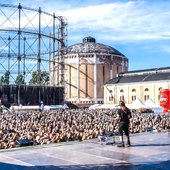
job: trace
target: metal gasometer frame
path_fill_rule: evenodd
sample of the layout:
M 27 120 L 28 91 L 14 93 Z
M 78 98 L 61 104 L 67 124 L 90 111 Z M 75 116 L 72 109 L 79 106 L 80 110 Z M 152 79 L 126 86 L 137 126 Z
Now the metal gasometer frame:
M 50 74 L 50 69 L 52 65 L 55 61 L 60 65 L 61 79 L 60 83 L 56 85 L 50 84 L 52 86 L 56 86 L 60 87 L 64 90 L 64 72 L 65 68 L 64 63 L 64 52 L 67 47 L 67 19 L 63 16 L 59 16 L 54 13 L 52 14 L 41 10 L 41 8 L 35 9 L 29 7 L 25 7 L 21 5 L 0 4 L 0 78 L 8 72 L 9 79 L 9 83 L 4 85 L 15 85 L 16 78 L 21 75 L 24 80 L 24 84 L 20 84 L 16 86 L 28 86 L 33 72 L 37 72 L 38 73 L 36 86 L 49 86 L 49 84 L 42 83 L 41 78 L 41 72 L 45 71 Z M 20 102 L 20 88 L 18 88 L 18 105 Z M 60 55 L 59 61 L 54 60 L 55 57 Z M 3 86 L 2 81 L 0 86 Z M 61 92 L 64 93 L 64 91 Z
M 22 75 L 24 78 L 24 80 L 27 84 L 33 71 L 38 71 L 36 72 L 45 71 L 50 71 L 50 64 L 55 61 L 53 59 L 59 52 L 61 56 L 63 50 L 67 45 L 67 19 L 63 16 L 57 16 L 55 13 L 51 14 L 41 10 L 41 8 L 37 9 L 22 6 L 21 4 L 17 5 L 0 4 L 0 76 L 1 76 L 8 72 L 10 77 L 10 83 L 13 84 L 15 80 L 18 75 Z M 61 65 L 64 64 L 64 57 L 61 57 L 60 61 L 58 61 Z M 64 77 L 63 76 L 61 86 L 64 81 Z M 64 73 L 64 68 L 62 66 L 63 70 Z

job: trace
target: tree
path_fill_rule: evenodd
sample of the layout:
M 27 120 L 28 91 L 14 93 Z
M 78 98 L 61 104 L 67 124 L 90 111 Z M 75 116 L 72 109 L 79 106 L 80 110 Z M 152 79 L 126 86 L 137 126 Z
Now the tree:
M 49 77 L 49 73 L 47 71 L 43 71 L 42 73 L 41 71 L 41 76 L 42 80 L 41 78 L 41 83 L 45 85 L 48 85 L 49 83 L 50 78 Z
M 0 80 L 2 84 L 9 84 L 9 78 L 10 72 L 8 70 L 3 76 L 2 75 Z
M 29 83 L 31 85 L 36 85 L 40 84 L 43 85 L 47 85 L 49 82 L 49 73 L 47 71 L 43 71 L 37 72 L 39 71 L 35 71 L 32 73 L 32 77 Z
M 20 85 L 21 84 L 25 84 L 24 80 L 24 76 L 21 74 L 19 74 L 16 79 L 15 82 L 15 84 Z

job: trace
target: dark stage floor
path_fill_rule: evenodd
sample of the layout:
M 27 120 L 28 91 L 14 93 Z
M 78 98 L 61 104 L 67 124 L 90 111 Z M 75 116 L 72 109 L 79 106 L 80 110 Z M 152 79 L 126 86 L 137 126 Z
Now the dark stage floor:
M 111 169 L 120 170 L 170 170 L 170 133 L 167 132 L 163 133 L 151 133 L 147 132 L 147 133 L 131 135 L 132 147 L 119 148 L 115 145 L 107 145 L 96 140 L 87 141 L 79 142 L 71 142 L 59 144 L 54 144 L 39 146 L 31 146 L 23 148 L 18 148 L 10 150 L 0 150 L 0 170 L 57 170 L 63 169 L 68 170 L 89 170 L 93 169 L 98 170 L 113 170 Z M 115 141 L 118 141 L 117 137 Z

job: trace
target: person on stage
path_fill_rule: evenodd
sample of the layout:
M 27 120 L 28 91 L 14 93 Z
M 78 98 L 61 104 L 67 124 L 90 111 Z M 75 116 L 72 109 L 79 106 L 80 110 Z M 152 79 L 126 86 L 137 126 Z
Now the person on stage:
M 39 111 L 42 112 L 44 111 L 44 104 L 42 100 L 39 105 Z
M 117 113 L 118 117 L 117 117 L 119 124 L 119 136 L 121 143 L 118 145 L 116 146 L 121 147 L 125 147 L 124 141 L 123 138 L 123 134 L 124 132 L 127 138 L 127 146 L 129 147 L 131 146 L 129 132 L 130 118 L 132 117 L 130 109 L 127 107 L 126 106 L 124 101 L 119 101 L 119 105 L 120 107 L 117 111 Z

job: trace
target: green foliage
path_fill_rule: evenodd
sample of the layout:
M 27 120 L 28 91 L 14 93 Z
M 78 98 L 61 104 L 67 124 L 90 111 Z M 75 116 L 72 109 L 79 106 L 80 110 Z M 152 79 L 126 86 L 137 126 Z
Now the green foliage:
M 9 76 L 10 74 L 8 70 L 3 76 L 1 76 L 0 82 L 3 84 L 9 84 Z
M 20 85 L 21 84 L 25 84 L 24 80 L 24 76 L 21 74 L 19 74 L 16 79 L 15 82 L 15 84 Z
M 39 84 L 44 85 L 48 85 L 49 81 L 49 73 L 46 71 L 41 71 L 39 72 L 35 71 L 32 73 L 32 77 L 29 83 L 31 85 L 35 85 Z

